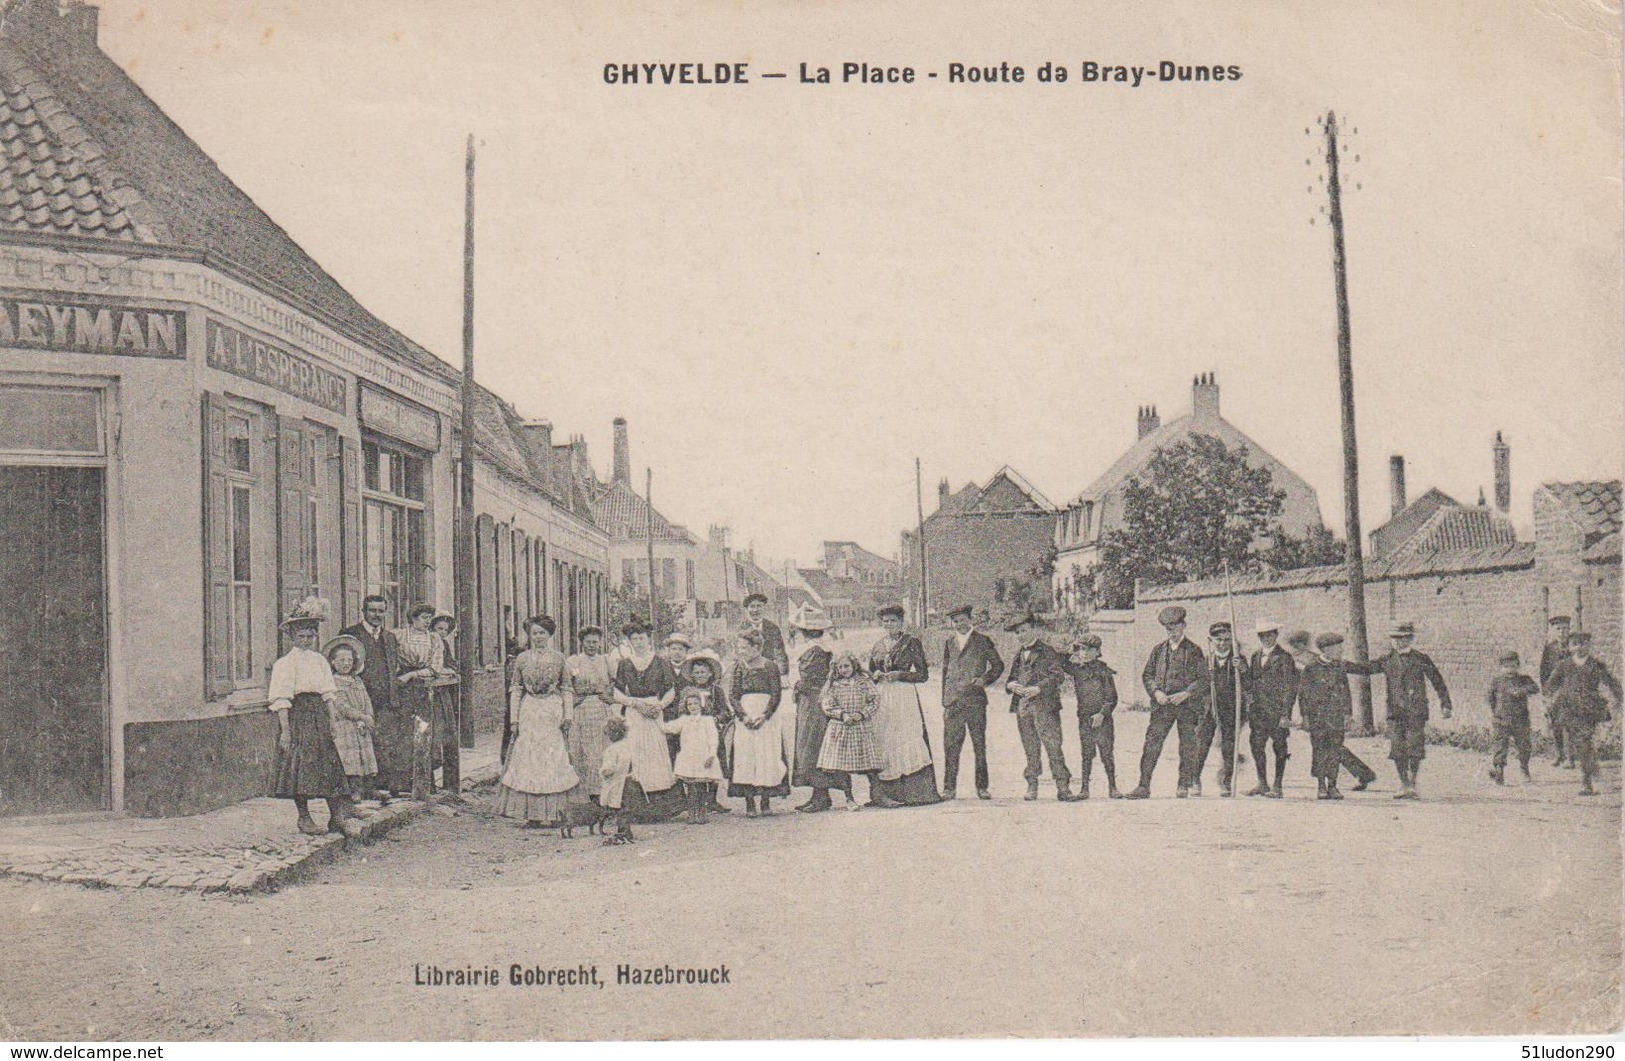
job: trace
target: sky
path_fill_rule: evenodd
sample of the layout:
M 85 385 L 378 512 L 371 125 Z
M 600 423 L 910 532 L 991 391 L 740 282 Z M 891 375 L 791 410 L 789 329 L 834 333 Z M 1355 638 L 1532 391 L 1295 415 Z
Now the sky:
M 1314 118 L 1333 107 L 1350 134 L 1345 207 L 1362 506 L 1367 531 L 1388 513 L 1387 456 L 1405 455 L 1412 497 L 1433 485 L 1469 504 L 1491 483 L 1491 439 L 1499 429 L 1512 447 L 1514 520 L 1526 526 L 1538 482 L 1620 477 L 1622 446 L 1619 8 L 1587 1 L 1351 3 L 969 3 L 935 6 L 928 21 L 898 2 L 573 2 L 361 0 L 303 3 L 101 0 L 101 44 L 228 174 L 372 312 L 460 365 L 463 148 L 468 133 L 478 138 L 476 346 L 480 380 L 561 435 L 582 434 L 607 475 L 613 417 L 628 418 L 636 481 L 652 466 L 657 508 L 699 533 L 719 522 L 767 555 L 813 562 L 821 539 L 855 540 L 888 556 L 915 517 L 915 457 L 923 462 L 928 513 L 939 477 L 958 487 L 1012 465 L 1058 506 L 1073 497 L 1134 441 L 1136 407 L 1155 403 L 1165 421 L 1188 411 L 1192 376 L 1216 372 L 1225 416 L 1316 487 L 1325 519 L 1341 533 L 1343 512 L 1332 263 Z M 747 86 L 605 85 L 606 62 L 750 62 Z M 1149 66 L 1159 61 L 1240 67 L 1240 81 L 1132 86 L 1080 82 L 1083 62 Z M 852 62 L 915 67 L 916 83 L 800 85 L 797 70 Z M 948 84 L 948 63 L 1023 65 L 1023 84 Z M 1046 60 L 1070 69 L 1065 85 L 1034 80 Z

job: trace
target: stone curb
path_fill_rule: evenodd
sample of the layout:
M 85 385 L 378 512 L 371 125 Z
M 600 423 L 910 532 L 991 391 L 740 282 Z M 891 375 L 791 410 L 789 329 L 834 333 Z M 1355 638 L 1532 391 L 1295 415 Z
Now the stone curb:
M 208 865 L 223 858 L 208 852 L 187 854 L 172 860 L 161 847 L 152 849 L 152 866 L 132 865 L 142 860 L 128 856 L 141 849 L 123 848 L 123 858 L 109 860 L 113 865 L 96 867 L 97 855 L 76 851 L 57 859 L 0 867 L 0 877 L 70 883 L 96 888 L 163 888 L 204 893 L 244 894 L 269 890 L 303 872 L 308 867 L 329 863 L 354 844 L 373 840 L 429 812 L 431 804 L 412 801 L 398 801 L 377 810 L 362 821 L 361 836 L 353 839 L 337 834 L 307 837 L 279 847 L 277 856 L 267 854 L 250 867 Z M 231 852 L 243 851 L 242 845 L 234 845 Z

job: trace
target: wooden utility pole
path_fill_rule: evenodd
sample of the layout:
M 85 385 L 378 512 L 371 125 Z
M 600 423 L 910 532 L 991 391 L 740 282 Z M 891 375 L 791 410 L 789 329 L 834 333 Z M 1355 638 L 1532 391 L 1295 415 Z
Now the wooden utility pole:
M 646 470 L 646 526 L 650 616 L 649 620 L 657 647 L 662 633 L 656 589 L 656 577 L 654 557 L 654 509 L 652 503 L 652 467 Z
M 916 466 L 917 536 L 920 580 L 919 587 L 919 605 L 916 621 L 922 629 L 926 624 L 929 605 L 924 515 L 923 510 L 923 484 L 921 462 L 917 456 Z
M 465 163 L 465 209 L 463 277 L 463 375 L 461 391 L 461 438 L 459 472 L 459 515 L 457 523 L 456 607 L 459 636 L 459 682 L 454 696 L 458 740 L 442 742 L 444 748 L 443 777 L 444 787 L 454 793 L 460 792 L 460 746 L 474 746 L 472 703 L 477 637 L 475 610 L 475 522 L 474 501 L 475 395 L 474 352 L 475 156 L 474 135 L 467 137 Z
M 1353 659 L 1362 663 L 1369 659 L 1361 528 L 1349 310 L 1336 118 L 1329 110 L 1324 121 L 1330 224 L 1332 228 L 1335 290 L 1338 322 L 1338 352 L 1344 480 L 1346 558 L 1349 616 L 1349 639 Z M 1368 735 L 1375 730 L 1370 678 L 1358 676 L 1354 679 L 1359 713 L 1358 732 Z

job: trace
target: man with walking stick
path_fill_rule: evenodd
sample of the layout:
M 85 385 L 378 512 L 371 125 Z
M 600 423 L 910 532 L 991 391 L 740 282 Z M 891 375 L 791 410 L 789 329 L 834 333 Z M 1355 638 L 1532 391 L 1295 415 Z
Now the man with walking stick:
M 1209 628 L 1210 652 L 1208 663 L 1208 712 L 1203 718 L 1198 734 L 1196 763 L 1191 782 L 1191 796 L 1202 796 L 1201 775 L 1217 729 L 1222 757 L 1218 776 L 1222 796 L 1232 796 L 1238 722 L 1246 681 L 1243 665 L 1234 652 L 1232 629 L 1230 622 L 1214 622 Z

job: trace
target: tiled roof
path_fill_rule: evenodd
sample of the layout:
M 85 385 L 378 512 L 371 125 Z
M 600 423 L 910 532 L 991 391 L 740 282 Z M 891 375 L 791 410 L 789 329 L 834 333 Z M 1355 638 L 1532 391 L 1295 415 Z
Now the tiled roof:
M 93 236 L 182 247 L 201 252 L 223 270 L 245 273 L 248 281 L 322 317 L 385 356 L 451 383 L 458 377 L 451 367 L 365 309 L 242 191 L 93 41 L 75 20 L 57 15 L 53 0 L 23 0 L 8 7 L 0 34 L 0 91 L 6 101 L 0 136 L 7 155 L 0 196 L 0 230 L 48 236 Z
M 1436 488 L 1431 489 L 1414 499 L 1382 525 L 1370 532 L 1370 551 L 1374 558 L 1394 552 L 1414 537 L 1421 527 L 1443 508 L 1461 508 L 1460 503 Z
M 615 480 L 593 504 L 592 508 L 594 520 L 614 538 L 644 539 L 648 534 L 651 506 L 624 481 Z M 687 530 L 671 523 L 657 510 L 653 510 L 653 535 L 658 540 L 689 540 Z
M 1589 545 L 1621 530 L 1621 482 L 1617 480 L 1564 483 L 1547 483 L 1542 486 L 1564 504 L 1573 519 L 1580 525 Z
M 1406 540 L 1393 549 L 1389 556 L 1396 560 L 1423 554 L 1492 548 L 1514 544 L 1517 536 L 1510 522 L 1484 507 L 1445 506 L 1438 509 Z
M 1513 542 L 1477 548 L 1407 554 L 1366 564 L 1366 581 L 1474 573 L 1530 567 L 1534 563 L 1535 547 L 1534 543 Z M 1346 581 L 1344 564 L 1280 571 L 1270 570 L 1233 576 L 1230 588 L 1238 594 L 1318 586 L 1344 585 Z M 1141 601 L 1160 601 L 1222 596 L 1226 591 L 1225 580 L 1221 577 L 1168 585 L 1145 587 L 1140 594 Z

